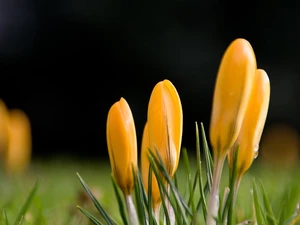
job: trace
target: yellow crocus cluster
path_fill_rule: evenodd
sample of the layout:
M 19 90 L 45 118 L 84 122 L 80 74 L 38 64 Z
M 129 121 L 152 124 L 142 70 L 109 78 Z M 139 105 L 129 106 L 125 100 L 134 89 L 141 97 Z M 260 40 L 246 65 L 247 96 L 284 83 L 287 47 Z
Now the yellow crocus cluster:
M 224 161 L 228 154 L 228 159 L 231 169 L 233 166 L 235 152 L 238 148 L 237 171 L 239 181 L 242 175 L 248 170 L 257 154 L 259 142 L 261 137 L 267 114 L 269 104 L 270 90 L 270 86 L 269 79 L 265 71 L 261 69 L 257 69 L 256 58 L 251 45 L 247 40 L 240 38 L 233 41 L 226 50 L 220 64 L 215 86 L 210 127 L 210 139 L 213 150 L 214 164 L 213 179 L 213 183 L 209 201 L 209 215 L 207 220 L 207 224 L 211 225 L 215 224 L 214 218 L 217 214 L 218 208 L 218 199 L 219 185 Z
M 237 39 L 230 44 L 222 59 L 217 77 L 214 95 L 211 121 L 210 128 L 210 138 L 213 149 L 214 157 L 216 162 L 220 158 L 224 159 L 229 152 L 229 163 L 232 167 L 234 151 L 239 148 L 238 159 L 238 170 L 242 174 L 249 168 L 258 149 L 258 145 L 261 137 L 266 118 L 269 104 L 270 92 L 270 84 L 269 79 L 265 71 L 257 68 L 255 55 L 249 42 L 244 39 Z
M 29 165 L 31 160 L 32 141 L 31 132 L 31 127 L 30 122 L 26 114 L 22 110 L 18 109 L 8 109 L 3 101 L 4 100 L 0 100 L 0 144 L 1 160 L 6 173 L 11 174 L 19 174 L 25 171 Z
M 168 80 L 163 80 L 155 85 L 150 97 L 148 108 L 147 121 L 144 129 L 141 147 L 141 168 L 142 180 L 146 191 L 148 187 L 149 159 L 149 149 L 155 154 L 157 150 L 161 157 L 168 172 L 172 178 L 178 166 L 181 145 L 182 131 L 182 108 L 179 96 L 173 84 Z M 110 108 L 107 119 L 107 144 L 113 176 L 118 185 L 125 195 L 130 195 L 134 186 L 134 175 L 131 171 L 137 171 L 137 145 L 135 125 L 132 113 L 128 104 L 124 98 L 117 102 Z M 152 176 L 152 199 L 154 208 L 160 204 L 161 199 L 156 178 Z

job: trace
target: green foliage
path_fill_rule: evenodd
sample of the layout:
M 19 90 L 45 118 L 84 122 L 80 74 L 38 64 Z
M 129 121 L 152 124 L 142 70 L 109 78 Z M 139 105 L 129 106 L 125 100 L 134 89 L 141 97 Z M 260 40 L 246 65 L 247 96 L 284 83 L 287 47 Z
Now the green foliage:
M 207 142 L 203 125 L 201 123 L 201 132 L 199 132 L 198 124 L 196 122 L 196 166 L 191 164 L 189 156 L 186 149 L 182 149 L 181 156 L 183 164 L 183 171 L 180 183 L 185 183 L 184 188 L 179 185 L 177 173 L 173 179 L 169 176 L 168 172 L 157 150 L 153 151 L 149 150 L 149 159 L 150 165 L 148 178 L 149 182 L 147 194 L 141 180 L 141 175 L 138 171 L 135 175 L 135 186 L 134 190 L 135 204 L 137 211 L 139 224 L 146 225 L 155 225 L 162 224 L 171 225 L 171 219 L 167 205 L 169 202 L 175 213 L 175 220 L 177 225 L 193 225 L 204 224 L 208 213 L 207 204 L 208 194 L 212 185 L 212 181 L 213 162 Z M 296 204 L 300 198 L 299 193 L 299 189 L 291 186 L 282 194 L 286 197 L 282 200 L 283 206 L 280 214 L 275 214 L 265 187 L 261 181 L 259 187 L 254 180 L 252 187 L 248 186 L 249 196 L 252 192 L 252 202 L 250 201 L 246 204 L 248 208 L 254 208 L 254 214 L 242 221 L 237 221 L 235 206 L 238 191 L 241 180 L 238 179 L 236 172 L 238 148 L 235 152 L 233 169 L 229 171 L 229 181 L 228 186 L 225 186 L 224 192 L 220 199 L 220 204 L 218 218 L 215 218 L 218 224 L 223 225 L 248 224 L 252 222 L 261 225 L 293 225 L 300 220 L 299 211 L 295 211 Z M 155 217 L 152 209 L 151 192 L 152 170 L 157 180 L 161 196 L 165 196 L 165 201 L 162 201 L 162 207 L 159 220 Z M 113 185 L 117 199 L 117 203 L 123 224 L 129 224 L 122 194 L 113 179 Z M 115 224 L 105 211 L 93 196 L 84 182 L 81 178 L 79 179 L 107 224 Z M 102 224 L 93 217 L 87 212 L 81 209 L 82 213 L 88 217 L 95 224 Z
M 110 175 L 109 164 L 102 165 L 90 163 L 71 163 L 63 160 L 59 162 L 34 164 L 32 171 L 28 175 L 11 179 L 0 174 L 2 182 L 0 189 L 2 196 L 0 200 L 0 224 L 9 225 L 19 224 L 28 225 L 73 224 L 78 225 L 105 224 L 130 224 L 124 196 Z M 272 171 L 256 163 L 243 178 L 237 195 L 236 202 L 232 202 L 235 179 L 234 173 L 225 166 L 223 171 L 222 184 L 220 190 L 220 208 L 217 220 L 220 225 L 230 224 L 286 225 L 293 225 L 300 224 L 300 211 L 299 207 L 300 193 L 300 171 Z M 195 152 L 189 155 L 187 149 L 182 149 L 181 158 L 178 170 L 173 179 L 169 177 L 165 167 L 161 162 L 161 157 L 156 157 L 150 150 L 150 157 L 149 184 L 151 184 L 152 176 L 156 176 L 159 183 L 159 190 L 166 198 L 175 211 L 176 224 L 180 225 L 187 224 L 192 225 L 205 224 L 207 213 L 207 200 L 211 185 L 213 164 L 211 155 L 207 144 L 203 125 L 198 127 L 196 122 L 196 141 Z M 135 177 L 135 185 L 133 195 L 134 202 L 136 207 L 139 224 L 144 225 L 156 225 L 165 223 L 166 225 L 171 224 L 171 218 L 169 218 L 167 201 L 163 201 L 158 222 L 152 209 L 151 191 L 146 194 L 139 171 Z M 83 191 L 89 198 L 85 202 L 77 201 L 79 190 Z M 78 173 L 79 182 L 71 176 L 77 171 L 81 173 L 90 184 L 90 188 Z M 42 178 L 32 187 L 37 176 Z M 94 187 L 99 188 L 101 195 L 97 195 Z M 147 189 L 151 190 L 152 184 Z

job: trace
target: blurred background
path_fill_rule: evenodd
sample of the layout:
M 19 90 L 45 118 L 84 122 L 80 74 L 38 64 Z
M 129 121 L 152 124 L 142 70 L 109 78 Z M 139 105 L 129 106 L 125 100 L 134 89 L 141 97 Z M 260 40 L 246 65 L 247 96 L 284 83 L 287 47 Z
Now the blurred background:
M 147 106 L 151 91 L 155 84 L 164 79 L 171 80 L 179 92 L 183 106 L 184 118 L 183 145 L 192 151 L 195 145 L 194 121 L 203 122 L 208 132 L 215 78 L 222 55 L 229 44 L 235 39 L 241 37 L 247 39 L 252 45 L 255 51 L 259 68 L 265 69 L 271 80 L 271 102 L 263 139 L 265 147 L 274 150 L 279 148 L 278 154 L 286 154 L 281 150 L 288 142 L 294 150 L 293 159 L 297 158 L 300 124 L 300 75 L 299 57 L 300 45 L 300 23 L 299 2 L 290 0 L 282 1 L 208 1 L 194 0 L 178 1 L 92 0 L 56 0 L 48 1 L 26 0 L 20 1 L 0 0 L 0 97 L 9 108 L 19 108 L 28 115 L 32 128 L 32 143 L 33 157 L 49 158 L 59 155 L 68 155 L 74 157 L 99 157 L 108 158 L 106 143 L 106 117 L 110 106 L 122 96 L 128 101 L 134 115 L 139 143 L 146 118 Z M 282 148 L 276 143 L 284 143 Z

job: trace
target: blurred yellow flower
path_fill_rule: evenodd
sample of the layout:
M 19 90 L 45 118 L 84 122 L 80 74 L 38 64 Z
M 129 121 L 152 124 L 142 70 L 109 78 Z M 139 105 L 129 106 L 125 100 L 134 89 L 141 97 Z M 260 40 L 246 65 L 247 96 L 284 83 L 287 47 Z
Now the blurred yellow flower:
M 173 85 L 169 80 L 163 80 L 155 85 L 150 97 L 148 108 L 148 120 L 149 146 L 151 150 L 156 154 L 156 150 L 158 151 L 170 176 L 173 176 L 178 166 L 179 159 L 181 147 L 182 134 L 183 120 L 182 107 L 180 99 L 176 89 Z
M 149 157 L 149 140 L 148 129 L 148 125 L 146 122 L 144 129 L 142 138 L 141 153 L 141 169 L 142 181 L 145 189 L 148 194 L 148 185 L 149 167 L 150 165 L 148 157 Z M 161 202 L 161 198 L 158 185 L 157 180 L 154 173 L 152 171 L 152 193 L 151 191 L 152 196 L 153 208 L 155 209 L 159 206 Z
M 219 69 L 214 91 L 213 103 L 210 127 L 210 139 L 213 149 L 215 157 L 225 157 L 229 150 L 235 142 L 238 135 L 248 103 L 251 91 L 253 81 L 256 69 L 256 60 L 254 52 L 249 42 L 244 39 L 237 39 L 231 43 L 223 56 Z
M 238 147 L 237 172 L 238 176 L 242 176 L 249 168 L 254 160 L 257 156 L 259 147 L 259 144 L 265 123 L 267 115 L 269 105 L 270 95 L 270 82 L 267 73 L 261 69 L 257 69 L 250 98 L 238 138 L 235 145 L 230 152 L 229 151 L 228 158 L 229 164 L 231 168 L 233 167 L 234 157 L 236 148 L 235 146 L 239 146 Z
M 22 110 L 16 109 L 9 110 L 8 135 L 9 139 L 8 146 L 5 156 L 4 164 L 5 168 L 8 173 L 21 173 L 25 171 L 29 165 L 31 160 L 32 142 L 31 131 L 31 127 L 30 122 L 27 116 Z
M 4 155 L 7 149 L 8 143 L 8 125 L 9 119 L 8 110 L 5 103 L 1 98 L 0 100 L 0 154 L 1 158 L 5 156 Z
M 113 176 L 121 190 L 123 191 L 124 195 L 130 195 L 133 189 L 134 185 L 134 178 L 132 169 L 137 170 L 137 146 L 136 133 L 134 121 L 131 110 L 127 102 L 123 97 L 119 101 L 112 105 L 109 111 L 107 119 L 107 142 L 108 150 L 112 171 Z

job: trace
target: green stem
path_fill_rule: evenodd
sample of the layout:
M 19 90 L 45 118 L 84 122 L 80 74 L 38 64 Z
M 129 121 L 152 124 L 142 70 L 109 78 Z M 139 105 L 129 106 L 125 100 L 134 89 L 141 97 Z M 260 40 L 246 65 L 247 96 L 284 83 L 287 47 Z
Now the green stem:
M 218 215 L 219 205 L 219 190 L 222 172 L 224 163 L 226 156 L 227 155 L 220 157 L 214 157 L 214 167 L 213 172 L 212 189 L 211 189 L 208 201 L 208 212 L 206 224 L 209 225 L 216 225 L 216 222 L 215 217 L 216 219 Z
M 126 198 L 125 199 L 128 215 L 128 219 L 129 217 L 130 224 L 135 225 L 139 225 L 139 223 L 137 215 L 136 209 L 133 202 L 132 195 L 128 195 L 124 197 Z
M 238 191 L 242 176 L 237 176 L 239 177 L 235 177 L 233 183 L 234 181 L 233 187 L 232 194 L 231 198 L 232 197 L 229 207 L 228 216 L 228 225 L 236 224 L 233 221 L 234 207 L 236 202 L 237 196 Z

